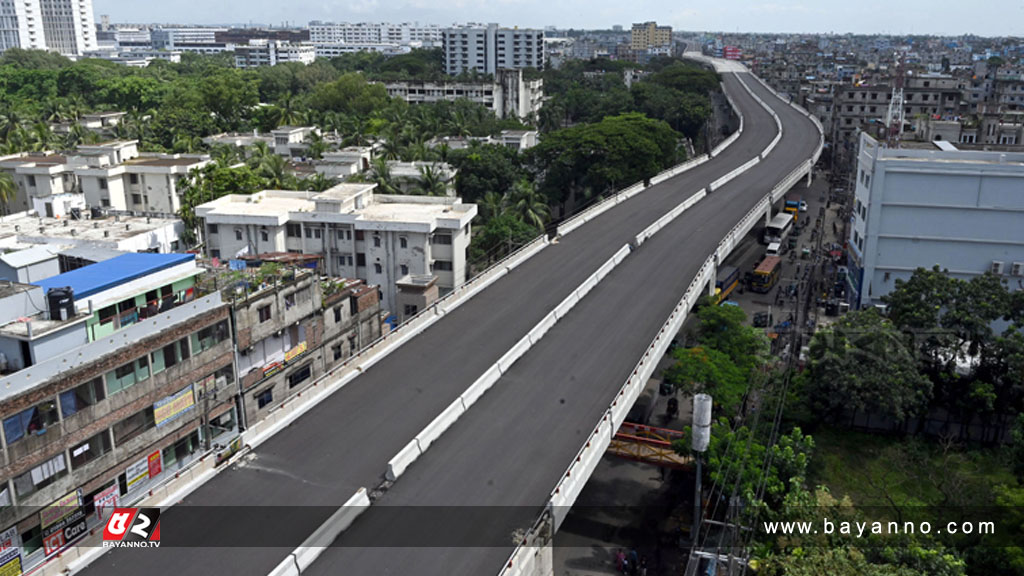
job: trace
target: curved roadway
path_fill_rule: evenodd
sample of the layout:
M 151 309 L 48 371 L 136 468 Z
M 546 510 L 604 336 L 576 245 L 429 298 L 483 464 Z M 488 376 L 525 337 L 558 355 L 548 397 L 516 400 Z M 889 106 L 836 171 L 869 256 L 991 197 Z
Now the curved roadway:
M 503 354 L 620 247 L 684 199 L 764 150 L 777 133 L 773 118 L 745 92 L 733 73 L 722 78 L 745 119 L 743 135 L 714 160 L 655 186 L 612 209 L 547 248 L 449 314 L 324 401 L 162 515 L 162 548 L 109 551 L 82 572 L 89 575 L 134 574 L 177 576 L 195 573 L 265 575 L 360 487 L 377 487 L 389 460 Z M 723 236 L 774 185 L 811 154 L 819 136 L 811 122 L 773 96 L 750 77 L 746 83 L 779 113 L 784 127 L 784 138 L 765 161 L 705 198 L 633 253 L 565 317 L 453 426 L 335 544 L 387 544 L 407 512 L 401 505 L 509 506 L 512 514 L 480 508 L 495 520 L 480 527 L 479 548 L 329 548 L 307 573 L 316 574 L 494 574 L 511 551 L 511 528 L 529 524 L 702 263 Z M 401 545 L 427 542 L 424 523 L 407 522 L 413 531 Z M 434 541 L 446 545 L 466 540 Z

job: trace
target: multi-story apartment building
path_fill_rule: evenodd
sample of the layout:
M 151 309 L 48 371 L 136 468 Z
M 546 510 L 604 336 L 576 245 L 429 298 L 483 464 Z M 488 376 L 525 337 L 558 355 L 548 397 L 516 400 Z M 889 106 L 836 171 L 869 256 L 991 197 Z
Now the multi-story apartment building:
M 445 29 L 443 35 L 445 70 L 447 74 L 454 75 L 474 71 L 481 73 L 492 74 L 501 69 L 535 68 L 542 71 L 545 64 L 544 31 L 535 29 L 502 28 L 495 24 L 486 25 L 469 25 Z
M 183 52 L 191 52 L 207 54 L 212 54 L 234 50 L 234 44 L 227 43 L 216 38 L 218 33 L 226 32 L 228 28 L 200 27 L 158 27 L 150 30 L 152 48 L 159 50 L 175 50 Z
M 0 288 L 0 369 L 0 418 L 3 424 L 0 457 L 0 526 L 21 552 L 22 569 L 29 570 L 99 524 L 98 509 L 131 504 L 147 494 L 148 488 L 174 474 L 202 452 L 237 435 L 237 411 L 229 312 L 219 293 L 202 294 L 196 286 L 197 269 L 193 255 L 127 254 L 28 285 L 15 283 Z M 72 293 L 50 290 L 71 287 Z
M 310 41 L 317 44 L 339 44 L 372 45 L 390 44 L 400 46 L 430 46 L 439 45 L 442 39 L 442 28 L 436 25 L 420 25 L 416 23 L 391 24 L 387 23 L 357 23 L 312 21 L 308 24 Z
M 66 55 L 80 55 L 98 48 L 92 4 L 92 0 L 38 0 L 42 17 L 42 24 L 47 49 Z
M 280 63 L 297 62 L 306 65 L 311 64 L 316 58 L 316 48 L 313 44 L 305 43 L 295 43 L 277 40 L 267 40 L 255 39 L 249 41 L 249 45 L 241 46 L 236 46 L 234 50 L 236 67 L 244 69 L 265 66 L 273 66 Z
M 630 49 L 636 51 L 645 51 L 651 48 L 668 46 L 672 44 L 672 28 L 669 26 L 658 26 L 656 22 L 633 23 L 630 36 Z
M 375 184 L 340 184 L 324 192 L 265 191 L 250 195 L 228 195 L 196 207 L 196 214 L 202 223 L 202 233 L 209 256 L 223 259 L 272 252 L 286 252 L 323 255 L 323 272 L 334 277 L 357 278 L 381 287 L 383 305 L 390 309 L 396 301 L 396 281 L 410 274 L 430 274 L 437 276 L 439 289 L 448 292 L 465 282 L 467 273 L 466 254 L 470 236 L 470 224 L 477 211 L 476 204 L 464 204 L 455 197 L 395 196 L 374 194 Z
M 17 186 L 17 194 L 8 204 L 9 211 L 35 210 L 46 217 L 64 217 L 88 207 L 156 214 L 175 214 L 181 207 L 182 182 L 191 170 L 203 167 L 210 161 L 207 155 L 163 154 L 140 154 L 135 139 L 79 147 L 75 153 L 42 155 L 22 154 L 0 159 L 0 169 L 11 172 Z
M 413 82 L 392 82 L 385 85 L 388 95 L 394 98 L 400 98 L 411 104 L 427 103 L 465 99 L 481 104 L 491 110 L 500 118 L 516 118 L 525 119 L 538 114 L 543 104 L 543 79 L 524 80 L 522 70 L 501 70 L 496 71 L 493 82 L 468 82 L 438 83 L 425 81 Z
M 351 54 L 361 52 L 368 52 L 379 53 L 389 55 L 396 55 L 408 52 L 409 48 L 397 44 L 387 43 L 318 43 L 315 46 L 316 57 L 328 59 L 338 57 L 347 54 Z
M 244 423 L 254 422 L 374 340 L 380 337 L 382 321 L 378 288 L 358 280 L 332 279 L 322 283 L 316 271 L 303 267 L 285 269 L 269 277 L 261 277 L 262 284 L 251 283 L 240 295 L 233 284 L 224 285 L 224 297 L 230 300 L 231 317 L 234 329 L 238 379 Z M 279 257 L 262 255 L 261 263 L 296 256 L 286 254 Z
M 140 217 L 117 215 L 105 217 L 86 211 L 74 216 L 59 219 L 34 216 L 26 212 L 5 216 L 0 224 L 0 250 L 15 251 L 37 245 L 46 245 L 63 249 L 69 247 L 79 247 L 113 251 L 150 252 L 168 253 L 183 248 L 181 237 L 184 225 L 178 218 Z
M 904 147 L 897 150 L 887 149 L 865 134 L 861 134 L 856 178 L 854 216 L 850 229 L 848 280 L 852 305 L 863 306 L 876 302 L 894 288 L 896 279 L 907 279 L 917 267 L 931 268 L 937 265 L 955 277 L 967 279 L 989 272 L 1004 276 L 1011 290 L 1024 289 L 1024 237 L 1019 217 L 1024 207 L 1024 153 L 962 151 L 953 147 L 921 149 Z
M 34 49 L 42 50 L 47 48 L 42 23 L 41 7 L 38 0 L 0 0 L 0 53 L 9 48 Z

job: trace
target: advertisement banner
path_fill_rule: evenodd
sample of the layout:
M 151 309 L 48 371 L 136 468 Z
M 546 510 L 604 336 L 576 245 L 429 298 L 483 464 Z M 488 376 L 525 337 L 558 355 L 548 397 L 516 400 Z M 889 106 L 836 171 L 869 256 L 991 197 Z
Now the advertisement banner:
M 299 344 L 287 352 L 286 351 L 285 360 L 286 363 L 290 362 L 307 351 L 307 343 L 304 341 Z
M 76 510 L 81 504 L 81 490 L 79 489 L 67 494 L 40 511 L 41 526 L 45 529 L 49 526 L 58 522 Z
M 161 452 L 158 450 L 151 453 L 148 457 L 148 472 L 150 478 L 154 478 L 160 474 L 162 470 Z
M 17 527 L 12 527 L 0 533 L 0 555 L 6 554 L 11 550 L 17 550 L 20 546 L 20 538 L 17 531 Z
M 96 494 L 93 501 L 97 516 L 102 519 L 103 513 L 107 510 L 115 508 L 119 505 L 119 486 L 115 483 L 114 485 Z
M 130 493 L 133 489 L 138 487 L 141 483 L 149 478 L 148 458 L 144 458 L 129 466 L 126 470 L 126 477 L 127 491 Z
M 175 394 L 164 398 L 156 402 L 153 407 L 154 411 L 154 419 L 157 427 L 167 424 L 195 407 L 195 400 L 193 392 L 193 386 L 189 385 Z
M 43 542 L 47 558 L 56 553 L 77 539 L 88 533 L 86 514 L 82 508 L 77 508 L 58 522 L 48 527 L 43 530 Z
M 0 576 L 21 576 L 22 572 L 21 557 L 18 549 L 14 548 L 0 553 Z

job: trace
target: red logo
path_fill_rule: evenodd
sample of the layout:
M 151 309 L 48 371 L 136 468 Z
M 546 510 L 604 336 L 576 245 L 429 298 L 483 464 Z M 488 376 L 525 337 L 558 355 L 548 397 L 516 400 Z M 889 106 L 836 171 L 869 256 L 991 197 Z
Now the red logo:
M 105 547 L 158 547 L 160 542 L 160 508 L 122 508 L 118 507 L 114 510 L 104 528 L 103 541 Z

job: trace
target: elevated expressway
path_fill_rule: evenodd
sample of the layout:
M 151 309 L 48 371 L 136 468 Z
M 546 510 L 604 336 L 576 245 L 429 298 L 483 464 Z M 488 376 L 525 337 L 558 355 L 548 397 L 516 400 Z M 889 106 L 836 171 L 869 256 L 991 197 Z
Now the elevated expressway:
M 374 503 L 329 547 L 314 554 L 302 574 L 480 574 L 544 572 L 543 555 L 530 548 L 517 548 L 512 533 L 530 527 L 545 513 L 555 529 L 562 516 L 552 505 L 570 506 L 590 471 L 580 464 L 598 453 L 597 435 L 617 407 L 632 401 L 625 388 L 640 359 L 657 351 L 651 341 L 665 332 L 666 318 L 682 319 L 687 303 L 713 279 L 714 266 L 770 207 L 766 194 L 776 199 L 807 172 L 821 150 L 820 129 L 801 112 L 780 100 L 748 73 L 722 73 L 725 89 L 743 118 L 743 132 L 713 158 L 654 185 L 604 211 L 529 258 L 311 407 L 299 418 L 240 457 L 163 513 L 161 548 L 108 550 L 79 571 L 88 575 L 143 574 L 147 576 L 293 574 L 291 553 L 363 488 L 381 487 L 389 461 L 622 247 L 685 200 L 718 185 L 630 253 L 513 365 L 392 484 L 375 494 Z M 430 507 L 426 516 L 410 506 Z

